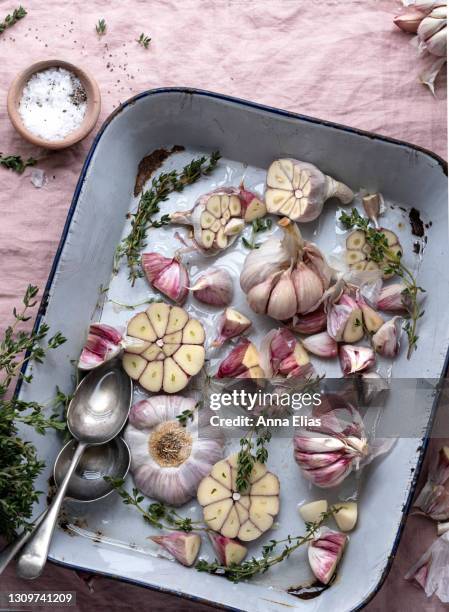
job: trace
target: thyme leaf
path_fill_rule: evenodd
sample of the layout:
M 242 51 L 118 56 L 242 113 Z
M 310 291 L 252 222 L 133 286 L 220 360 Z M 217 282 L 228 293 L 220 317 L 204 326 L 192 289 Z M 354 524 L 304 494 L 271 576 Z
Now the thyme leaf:
M 249 480 L 256 462 L 266 463 L 268 456 L 268 450 L 266 445 L 271 441 L 271 432 L 267 429 L 259 431 L 257 427 L 251 430 L 247 436 L 243 437 L 240 441 L 240 449 L 237 460 L 237 469 L 236 484 L 237 490 L 241 493 L 246 491 L 250 485 Z M 252 440 L 252 435 L 255 431 L 257 434 L 255 444 Z
M 242 236 L 242 242 L 245 247 L 251 250 L 258 249 L 261 245 L 255 241 L 256 234 L 266 231 L 272 227 L 272 218 L 260 218 L 254 220 L 251 225 L 252 229 L 250 240 L 249 240 Z
M 26 16 L 27 12 L 22 6 L 18 6 L 20 7 L 16 9 L 15 8 L 12 14 L 8 14 L 5 18 L 3 22 L 0 22 L 0 35 L 8 28 L 12 27 L 13 25 Z
M 149 45 L 152 39 L 143 33 L 141 33 L 140 37 L 135 41 L 146 49 L 148 49 Z
M 104 18 L 101 19 L 100 18 L 95 27 L 95 28 L 98 35 L 101 36 L 105 34 L 107 29 L 107 25 Z
M 24 161 L 20 155 L 3 155 L 0 151 L 0 165 L 17 173 L 22 174 L 27 167 L 36 165 L 37 160 L 31 157 L 25 160 Z

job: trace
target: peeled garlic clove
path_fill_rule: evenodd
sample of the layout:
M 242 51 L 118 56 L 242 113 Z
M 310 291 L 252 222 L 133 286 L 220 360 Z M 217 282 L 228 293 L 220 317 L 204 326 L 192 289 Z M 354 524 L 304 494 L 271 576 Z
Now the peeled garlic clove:
M 314 311 L 303 315 L 295 315 L 292 320 L 288 325 L 291 330 L 297 333 L 306 334 L 314 334 L 325 330 L 327 325 L 327 316 L 323 306 Z
M 254 540 L 270 529 L 279 510 L 279 496 L 280 486 L 279 479 L 272 473 L 268 471 L 266 465 L 258 462 L 254 465 L 247 490 L 243 492 L 237 491 L 236 483 L 238 460 L 238 452 L 226 459 L 217 463 L 212 469 L 210 475 L 203 479 L 199 486 L 197 495 L 199 504 L 203 507 L 204 520 L 211 529 L 230 539 L 238 538 L 240 541 L 247 542 Z
M 208 534 L 214 550 L 220 563 L 221 564 L 227 567 L 234 564 L 240 564 L 247 555 L 247 548 L 236 540 L 224 536 L 210 531 Z
M 394 17 L 393 21 L 395 25 L 405 32 L 410 33 L 416 33 L 421 22 L 424 19 L 425 15 L 423 12 L 410 8 L 408 10 L 400 15 Z
M 347 345 L 340 346 L 339 355 L 341 368 L 345 376 L 353 373 L 362 371 L 367 369 L 375 364 L 375 353 L 370 347 Z
M 401 318 L 397 316 L 383 324 L 373 336 L 372 339 L 373 346 L 376 352 L 386 357 L 392 357 L 396 356 L 399 350 L 399 344 L 400 324 Z
M 174 532 L 169 534 L 157 536 L 150 536 L 150 539 L 161 546 L 171 554 L 177 561 L 185 566 L 190 567 L 193 565 L 198 555 L 201 545 L 201 539 L 198 534 L 188 533 Z
M 147 310 L 132 317 L 128 324 L 127 331 L 127 336 L 148 343 L 144 351 L 137 354 L 133 347 L 125 348 L 122 363 L 125 371 L 133 380 L 137 380 L 142 387 L 151 392 L 158 392 L 162 390 L 166 393 L 176 393 L 183 389 L 188 383 L 191 377 L 197 374 L 203 366 L 205 358 L 204 344 L 205 340 L 204 328 L 199 321 L 190 318 L 184 309 L 177 306 L 170 306 L 162 302 L 151 303 Z
M 219 378 L 233 378 L 244 374 L 251 368 L 259 366 L 259 355 L 257 349 L 253 343 L 246 339 L 241 339 L 239 342 L 231 351 L 220 364 L 216 377 Z
M 398 312 L 403 312 L 407 310 L 405 302 L 404 304 L 405 296 L 404 291 L 406 290 L 406 286 L 400 283 L 389 285 L 382 288 L 377 299 L 377 303 L 376 304 L 377 308 L 383 311 Z
M 337 197 L 343 203 L 350 203 L 354 196 L 353 192 L 345 185 L 324 174 L 312 164 L 292 159 L 285 158 L 274 161 L 270 166 L 267 173 L 265 199 L 268 212 L 285 216 L 295 221 L 304 222 L 312 221 L 320 215 L 325 201 L 332 197 Z
M 157 253 L 152 252 L 142 254 L 142 267 L 147 279 L 152 286 L 178 304 L 181 305 L 185 302 L 188 292 L 189 279 L 187 270 L 177 257 L 170 259 L 165 257 Z
M 240 189 L 239 195 L 242 208 L 243 217 L 246 222 L 249 223 L 253 221 L 266 215 L 267 210 L 264 202 L 260 199 L 252 192 L 247 190 L 242 186 Z
M 310 543 L 308 549 L 308 557 L 311 568 L 316 578 L 323 584 L 328 584 L 334 575 L 338 564 L 342 556 L 343 552 L 348 540 L 347 536 L 339 532 L 323 527 L 318 535 Z
M 98 323 L 90 325 L 86 342 L 80 356 L 78 363 L 78 367 L 82 370 L 90 370 L 108 361 L 120 353 L 122 349 L 122 342 L 123 338 L 121 333 L 113 327 L 106 324 Z
M 225 268 L 213 267 L 207 270 L 195 283 L 190 289 L 193 292 L 196 299 L 203 303 L 216 306 L 228 306 L 232 301 L 234 293 L 233 282 L 231 275 Z
M 312 335 L 302 340 L 302 343 L 306 350 L 311 353 L 320 357 L 327 358 L 332 358 L 337 356 L 338 352 L 338 346 L 336 341 L 325 331 L 318 334 Z
M 216 340 L 212 344 L 212 346 L 220 346 L 227 340 L 238 336 L 242 334 L 251 327 L 252 322 L 246 317 L 233 308 L 227 308 L 220 319 L 219 326 L 219 334 Z
M 333 508 L 338 511 L 334 515 L 335 522 L 341 531 L 346 532 L 353 530 L 357 522 L 358 516 L 358 508 L 357 503 L 353 502 L 345 502 L 343 503 L 339 503 L 333 504 Z
M 291 269 L 288 269 L 281 274 L 271 292 L 268 301 L 266 312 L 269 316 L 281 321 L 289 319 L 296 313 L 298 308 L 296 294 Z
M 327 500 L 318 500 L 311 502 L 305 503 L 299 506 L 298 507 L 298 512 L 305 522 L 310 522 L 314 523 L 320 520 L 322 515 L 323 514 L 327 513 L 328 508 L 328 504 Z
M 361 295 L 359 295 L 356 301 L 361 310 L 363 318 L 363 322 L 366 330 L 371 333 L 377 332 L 380 327 L 384 324 L 384 321 L 380 315 L 370 306 L 369 306 Z

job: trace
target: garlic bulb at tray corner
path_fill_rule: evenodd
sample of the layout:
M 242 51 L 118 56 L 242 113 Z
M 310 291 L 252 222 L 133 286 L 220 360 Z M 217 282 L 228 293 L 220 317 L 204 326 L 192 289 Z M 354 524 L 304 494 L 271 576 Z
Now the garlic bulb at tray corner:
M 321 172 L 317 167 L 312 164 L 289 158 L 275 160 L 268 169 L 266 182 L 267 186 L 265 195 L 267 210 L 271 213 L 286 216 L 295 221 L 302 222 L 309 222 L 315 220 L 321 213 L 325 201 L 332 197 L 336 197 L 344 204 L 350 203 L 354 197 L 352 190 L 344 184 Z
M 254 312 L 267 315 L 278 320 L 289 320 L 296 314 L 303 315 L 314 311 L 320 306 L 325 292 L 330 286 L 334 272 L 317 246 L 304 240 L 296 224 L 285 218 L 278 222 L 284 233 L 283 238 L 273 237 L 269 238 L 257 249 L 250 252 L 245 259 L 240 278 L 240 285 L 247 297 L 248 303 Z
M 139 402 L 133 405 L 124 437 L 130 448 L 132 460 L 131 469 L 136 487 L 148 497 L 178 507 L 195 497 L 199 483 L 210 471 L 213 465 L 223 456 L 223 438 L 218 430 L 210 425 L 207 409 L 195 410 L 195 400 L 175 395 L 159 395 Z M 193 414 L 193 419 L 188 419 L 184 427 L 178 419 L 186 409 Z
M 230 187 L 222 187 L 200 196 L 192 209 L 188 211 L 178 211 L 170 215 L 171 222 L 192 227 L 194 245 L 205 255 L 214 255 L 227 248 L 233 243 L 244 228 L 246 222 L 250 222 L 266 214 L 265 204 L 253 194 L 242 187 L 238 188 Z

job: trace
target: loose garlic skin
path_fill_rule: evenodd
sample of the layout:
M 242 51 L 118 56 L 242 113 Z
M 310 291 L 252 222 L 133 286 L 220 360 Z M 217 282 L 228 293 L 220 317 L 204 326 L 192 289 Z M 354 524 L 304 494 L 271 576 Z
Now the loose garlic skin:
M 129 420 L 124 436 L 131 450 L 131 470 L 136 487 L 148 497 L 178 507 L 195 497 L 198 486 L 203 477 L 209 473 L 213 465 L 223 456 L 223 439 L 217 428 L 210 426 L 209 419 L 210 415 L 207 410 L 195 410 L 195 400 L 175 395 L 160 395 L 135 403 L 131 409 Z M 185 428 L 177 419 L 186 409 L 194 412 L 193 420 L 188 419 Z
M 321 214 L 325 201 L 332 197 L 336 197 L 344 204 L 350 203 L 354 197 L 352 190 L 347 186 L 324 174 L 313 164 L 289 158 L 275 160 L 270 166 L 267 173 L 265 199 L 268 212 L 289 218 L 294 221 L 303 222 L 310 222 L 314 220 Z
M 156 393 L 162 390 L 167 393 L 175 393 L 181 391 L 188 383 L 190 378 L 198 374 L 204 365 L 205 357 L 205 351 L 204 347 L 205 335 L 204 329 L 200 322 L 190 317 L 185 310 L 177 306 L 171 306 L 162 302 L 151 303 L 146 311 L 136 314 L 128 323 L 127 333 L 129 337 L 142 341 L 135 346 L 127 346 L 123 355 L 122 362 L 125 372 L 134 380 L 138 381 L 141 386 L 148 391 Z
M 279 479 L 273 473 L 269 472 L 264 464 L 256 462 L 253 469 L 248 490 L 241 493 L 237 491 L 236 482 L 238 459 L 237 452 L 226 459 L 218 462 L 212 469 L 210 475 L 203 479 L 198 488 L 197 496 L 199 504 L 203 507 L 203 513 L 206 524 L 213 530 L 228 538 L 237 538 L 243 542 L 248 542 L 256 539 L 271 528 L 275 517 L 279 511 L 279 494 L 280 488 Z

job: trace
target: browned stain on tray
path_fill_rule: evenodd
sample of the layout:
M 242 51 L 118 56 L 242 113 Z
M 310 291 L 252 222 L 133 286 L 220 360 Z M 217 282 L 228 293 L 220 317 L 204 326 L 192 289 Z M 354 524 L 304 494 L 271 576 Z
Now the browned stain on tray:
M 138 196 L 141 192 L 145 183 L 151 176 L 162 164 L 168 157 L 174 153 L 185 150 L 184 146 L 175 145 L 169 150 L 163 148 L 154 150 L 153 152 L 143 158 L 139 164 L 134 189 L 134 196 Z
M 409 212 L 409 219 L 410 221 L 412 234 L 418 237 L 423 237 L 425 232 L 424 227 L 423 221 L 421 219 L 419 210 L 415 208 L 411 208 Z

